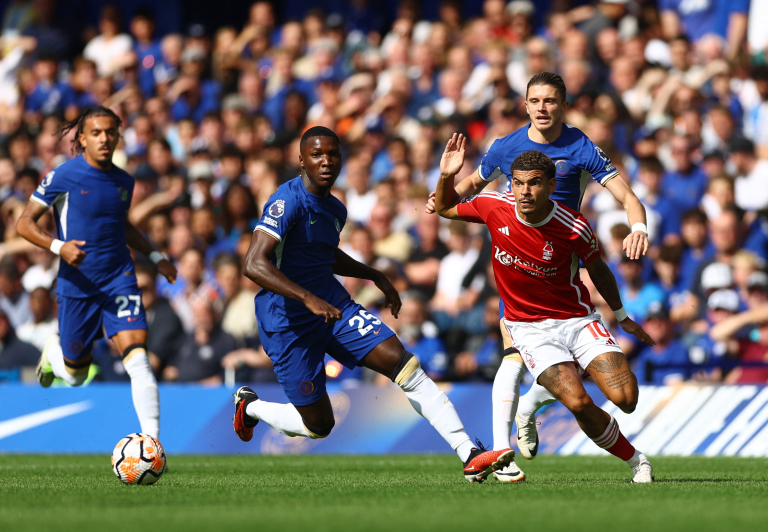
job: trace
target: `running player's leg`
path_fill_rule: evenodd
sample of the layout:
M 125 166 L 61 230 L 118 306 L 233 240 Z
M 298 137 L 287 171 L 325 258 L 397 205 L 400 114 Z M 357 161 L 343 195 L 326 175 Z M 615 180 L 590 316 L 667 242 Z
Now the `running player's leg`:
M 512 346 L 512 339 L 503 321 L 503 302 L 500 302 L 500 326 L 504 349 L 502 362 L 495 376 L 492 391 L 492 412 L 493 450 L 508 448 L 510 444 L 510 436 L 518 405 L 520 384 L 525 373 L 525 367 L 518 351 Z
M 113 340 L 122 358 L 123 364 L 131 380 L 132 398 L 142 432 L 159 439 L 160 406 L 158 386 L 149 362 L 147 351 L 147 328 L 145 312 L 141 299 L 141 295 L 134 276 L 125 277 L 121 287 L 113 290 L 105 302 L 102 317 L 107 336 Z
M 498 451 L 487 451 L 475 447 L 467 434 L 455 408 L 447 396 L 424 372 L 415 356 L 407 351 L 391 329 L 357 303 L 350 301 L 341 308 L 343 318 L 334 325 L 334 334 L 329 344 L 328 353 L 347 367 L 364 366 L 388 377 L 402 389 L 414 409 L 432 425 L 458 455 L 465 465 L 465 478 L 471 482 L 482 481 L 493 472 L 506 466 L 513 459 L 514 453 L 509 447 Z
M 272 360 L 276 375 L 290 403 L 274 403 L 260 400 L 255 392 L 248 387 L 241 387 L 235 394 L 236 409 L 234 423 L 235 432 L 242 441 L 250 441 L 257 421 L 263 421 L 279 432 L 292 437 L 325 438 L 331 433 L 335 423 L 330 400 L 326 392 L 326 380 L 324 366 L 324 352 L 333 329 L 320 321 L 312 327 L 308 327 L 299 334 L 292 330 L 268 333 L 260 327 L 260 337 L 265 350 Z
M 123 359 L 123 364 L 131 380 L 132 397 L 134 405 L 140 424 L 142 432 L 159 439 L 160 431 L 160 412 L 159 393 L 157 383 L 149 362 L 147 351 L 147 332 L 145 329 L 123 330 L 111 337 Z
M 42 358 L 46 358 L 54 376 L 63 380 L 72 386 L 78 386 L 86 381 L 92 358 L 91 351 L 94 339 L 101 333 L 101 317 L 102 303 L 99 298 L 70 298 L 58 295 L 59 337 L 52 337 L 46 344 Z
M 565 330 L 567 337 L 573 339 L 569 346 L 582 370 L 586 370 L 594 379 L 606 397 L 626 413 L 634 412 L 638 399 L 638 389 L 636 377 L 630 370 L 625 357 L 615 339 L 602 323 L 597 314 L 582 319 L 572 320 Z M 652 466 L 645 456 L 628 442 L 621 432 L 617 422 L 610 414 L 604 413 L 608 420 L 606 427 L 597 437 L 589 435 L 597 445 L 626 461 L 633 471 L 635 482 L 652 482 Z

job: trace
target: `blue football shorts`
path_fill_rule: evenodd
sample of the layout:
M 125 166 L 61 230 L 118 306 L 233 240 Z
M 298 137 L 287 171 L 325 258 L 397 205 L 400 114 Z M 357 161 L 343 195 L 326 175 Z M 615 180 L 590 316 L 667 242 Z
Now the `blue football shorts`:
M 343 318 L 332 324 L 325 323 L 320 317 L 308 324 L 293 329 L 275 332 L 266 332 L 259 326 L 260 337 L 263 346 L 272 361 L 278 380 L 291 403 L 297 406 L 309 405 L 320 399 L 326 392 L 326 379 L 324 359 L 326 353 L 350 369 L 360 366 L 362 361 L 377 345 L 395 335 L 391 329 L 363 307 L 348 298 L 338 306 Z
M 147 329 L 145 311 L 134 274 L 123 281 L 120 287 L 88 298 L 72 298 L 58 294 L 58 314 L 61 345 L 66 365 L 74 369 L 86 367 L 90 364 L 92 358 L 91 351 L 94 340 L 101 338 L 102 324 L 108 338 L 123 330 Z

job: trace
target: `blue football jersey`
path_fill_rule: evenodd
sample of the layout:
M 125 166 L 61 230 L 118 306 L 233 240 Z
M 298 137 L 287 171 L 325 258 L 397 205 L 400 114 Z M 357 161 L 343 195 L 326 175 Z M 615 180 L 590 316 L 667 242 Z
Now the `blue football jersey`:
M 479 169 L 479 174 L 482 179 L 489 182 L 504 174 L 509 181 L 512 175 L 511 166 L 516 157 L 527 150 L 539 150 L 552 159 L 556 166 L 556 189 L 551 198 L 576 211 L 580 210 L 582 200 L 590 175 L 603 186 L 612 178 L 618 175 L 618 171 L 604 152 L 597 146 L 579 129 L 563 123 L 562 133 L 554 143 L 541 144 L 528 139 L 528 125 L 494 142 L 482 160 Z M 508 180 L 508 190 L 511 190 L 511 184 Z
M 53 207 L 57 228 L 58 238 L 64 241 L 79 240 L 87 242 L 82 248 L 86 255 L 79 268 L 60 261 L 56 291 L 61 295 L 73 298 L 83 298 L 109 291 L 132 277 L 133 264 L 126 241 L 125 221 L 131 202 L 134 185 L 134 180 L 127 172 L 114 166 L 108 171 L 97 169 L 89 164 L 80 156 L 65 163 L 48 173 L 30 199 L 45 207 Z
M 301 177 L 297 177 L 280 186 L 264 206 L 263 214 L 255 229 L 266 233 L 279 242 L 272 262 L 288 279 L 335 306 L 349 295 L 333 274 L 333 266 L 340 239 L 339 235 L 346 221 L 347 213 L 345 206 L 335 197 L 322 198 L 308 192 L 303 184 Z M 255 297 L 256 313 L 261 327 L 268 332 L 282 331 L 295 326 L 309 323 L 319 318 L 313 314 L 300 302 L 263 289 Z

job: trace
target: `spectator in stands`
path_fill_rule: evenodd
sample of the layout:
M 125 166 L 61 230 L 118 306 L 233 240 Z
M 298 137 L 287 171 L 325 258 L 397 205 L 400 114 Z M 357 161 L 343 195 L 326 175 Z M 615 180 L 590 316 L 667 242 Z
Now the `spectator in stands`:
M 29 299 L 30 309 L 33 316 L 32 320 L 28 321 L 17 328 L 16 333 L 19 339 L 34 346 L 39 350 L 42 351 L 48 338 L 53 335 L 58 335 L 58 321 L 53 312 L 53 303 L 51 299 L 50 289 L 43 287 L 37 287 L 30 294 Z
M 768 304 L 768 274 L 763 271 L 755 271 L 747 278 L 746 287 L 747 294 L 745 299 L 747 308 L 752 309 L 763 305 Z
M 486 328 L 485 334 L 477 334 L 468 338 L 463 350 L 454 358 L 454 373 L 457 378 L 465 380 L 481 380 L 492 381 L 501 362 L 503 351 L 503 344 L 499 324 L 499 297 L 493 296 L 486 299 L 484 317 Z
M 438 331 L 435 325 L 427 319 L 427 309 L 425 303 L 416 296 L 412 296 L 404 299 L 399 317 L 393 324 L 395 331 L 407 350 L 416 356 L 425 372 L 434 380 L 444 380 L 449 370 L 449 360 L 446 347 L 443 342 L 438 336 Z
M 449 253 L 448 249 L 439 237 L 440 218 L 423 213 L 420 217 L 416 227 L 417 243 L 405 266 L 405 272 L 412 289 L 417 292 L 427 301 L 434 296 L 441 261 Z
M 175 350 L 184 332 L 181 321 L 166 298 L 158 295 L 156 287 L 156 271 L 137 262 L 135 269 L 137 284 L 142 293 L 142 303 L 145 309 L 148 331 L 147 349 L 150 363 L 155 373 L 160 374 L 165 366 L 174 355 Z
M 619 271 L 623 281 L 623 286 L 620 291 L 622 301 L 627 312 L 631 316 L 633 320 L 640 321 L 645 320 L 646 314 L 651 303 L 661 301 L 665 301 L 665 295 L 663 290 L 658 284 L 649 282 L 643 282 L 643 270 L 645 266 L 643 259 L 638 260 L 630 259 L 623 253 L 619 267 Z
M 199 382 L 209 384 L 218 384 L 223 381 L 221 360 L 228 354 L 236 349 L 236 342 L 234 338 L 222 330 L 212 302 L 203 298 L 199 298 L 192 304 L 193 324 L 193 330 L 183 336 L 168 364 L 163 371 L 163 380 L 182 382 Z
M 768 208 L 768 159 L 758 159 L 754 150 L 754 144 L 748 139 L 741 137 L 732 139 L 730 148 L 732 161 L 737 174 L 735 185 L 735 203 L 741 209 L 749 211 L 758 211 Z
M 135 58 L 132 53 L 132 40 L 130 36 L 124 33 L 120 33 L 121 21 L 119 10 L 115 5 L 108 4 L 102 8 L 99 23 L 100 34 L 88 42 L 83 52 L 84 58 L 95 61 L 100 76 L 109 77 L 134 62 Z
M 710 333 L 713 339 L 722 342 L 736 342 L 738 347 L 739 360 L 743 362 L 755 362 L 768 363 L 768 306 L 762 305 L 727 318 L 714 325 Z M 736 367 L 725 377 L 725 382 L 731 384 L 768 384 L 768 367 Z M 742 336 L 740 332 L 745 329 L 749 330 L 746 336 Z
M 5 314 L 14 330 L 23 324 L 35 320 L 30 307 L 30 297 L 23 287 L 19 271 L 12 257 L 6 257 L 0 264 L 0 308 Z
M 448 248 L 451 252 L 441 260 L 437 281 L 436 293 L 431 302 L 434 320 L 441 332 L 445 332 L 460 323 L 462 327 L 473 327 L 473 331 L 483 330 L 482 309 L 480 313 L 472 312 L 477 302 L 478 295 L 484 283 L 484 276 L 478 275 L 471 280 L 469 288 L 463 290 L 462 282 L 479 257 L 479 251 L 477 247 L 472 245 L 466 222 L 453 219 L 449 224 L 450 237 L 448 241 Z
M 40 351 L 32 345 L 21 340 L 16 336 L 9 317 L 4 310 L 0 310 L 0 369 L 8 369 L 26 367 L 34 367 L 40 355 Z
M 391 258 L 399 262 L 405 262 L 411 253 L 412 247 L 412 239 L 407 233 L 400 231 L 392 231 L 392 223 L 394 219 L 394 213 L 391 206 L 379 203 L 372 209 L 368 226 L 374 239 L 374 253 L 378 256 Z
M 664 174 L 663 183 L 665 192 L 670 201 L 682 212 L 697 207 L 707 187 L 707 176 L 693 163 L 692 156 L 693 148 L 691 140 L 685 136 L 677 135 L 670 140 L 669 144 L 672 160 L 672 169 Z
M 258 342 L 258 327 L 253 307 L 253 303 L 256 293 L 244 286 L 240 259 L 235 254 L 220 254 L 213 262 L 216 278 L 216 282 L 220 290 L 223 304 L 225 309 L 221 326 L 224 331 L 234 337 L 240 345 L 255 347 Z
M 665 365 L 679 364 L 683 365 L 689 363 L 688 351 L 685 345 L 679 340 L 675 338 L 673 324 L 670 319 L 669 310 L 663 301 L 654 301 L 649 305 L 643 326 L 656 342 L 655 346 L 644 346 L 633 362 L 633 370 L 640 384 L 668 385 L 685 380 L 688 373 L 685 367 L 663 367 Z M 653 369 L 654 364 L 662 367 Z

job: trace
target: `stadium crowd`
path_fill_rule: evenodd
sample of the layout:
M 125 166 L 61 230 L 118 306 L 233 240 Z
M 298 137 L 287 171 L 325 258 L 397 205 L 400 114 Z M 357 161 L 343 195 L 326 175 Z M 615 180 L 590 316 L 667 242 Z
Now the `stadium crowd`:
M 262 206 L 279 185 L 298 175 L 298 140 L 311 125 L 329 126 L 343 139 L 344 169 L 333 193 L 347 205 L 349 219 L 342 233 L 342 248 L 353 257 L 386 273 L 405 300 L 399 321 L 380 313 L 433 378 L 441 380 L 492 380 L 502 351 L 489 235 L 485 226 L 443 220 L 423 208 L 439 177 L 439 158 L 447 138 L 455 131 L 468 135 L 468 161 L 459 177 L 471 174 L 492 142 L 529 123 L 523 103 L 527 80 L 543 70 L 561 74 L 568 90 L 567 123 L 583 130 L 608 156 L 645 205 L 652 248 L 642 261 L 627 260 L 620 245 L 630 231 L 624 210 L 597 182 L 589 180 L 581 210 L 594 225 L 619 283 L 625 308 L 659 342 L 655 348 L 633 345 L 594 289 L 590 297 L 630 358 L 641 382 L 663 383 L 686 379 L 733 382 L 768 382 L 768 367 L 733 367 L 735 362 L 768 362 L 768 24 L 768 6 L 755 0 L 716 0 L 693 12 L 681 0 L 552 1 L 548 12 L 536 14 L 536 1 L 484 0 L 480 17 L 463 20 L 458 0 L 441 0 L 436 21 L 420 19 L 419 2 L 401 0 L 394 21 L 387 26 L 366 0 L 355 0 L 344 14 L 314 10 L 279 24 L 270 2 L 254 2 L 242 28 L 192 26 L 183 34 L 156 35 L 152 11 L 138 11 L 126 21 L 116 6 L 104 6 L 97 27 L 75 35 L 58 24 L 56 0 L 16 0 L 4 10 L 0 69 L 0 207 L 3 241 L 0 245 L 0 368 L 12 379 L 16 368 L 34 366 L 47 336 L 57 332 L 55 282 L 58 258 L 25 242 L 15 233 L 15 221 L 43 176 L 71 156 L 71 138 L 56 137 L 61 122 L 94 105 L 108 106 L 123 118 L 123 138 L 114 160 L 137 179 L 129 218 L 179 268 L 179 282 L 170 285 L 140 256 L 135 269 L 148 316 L 150 360 L 160 380 L 181 382 L 274 381 L 269 359 L 261 349 L 252 299 L 259 288 L 241 274 L 241 264 Z M 93 347 L 100 380 L 128 380 L 116 349 L 104 338 Z M 345 288 L 362 305 L 375 309 L 382 296 L 371 283 L 345 278 Z M 328 359 L 326 373 L 350 385 L 372 377 Z M 687 363 L 723 362 L 719 367 L 687 368 Z M 651 371 L 650 363 L 681 365 Z

